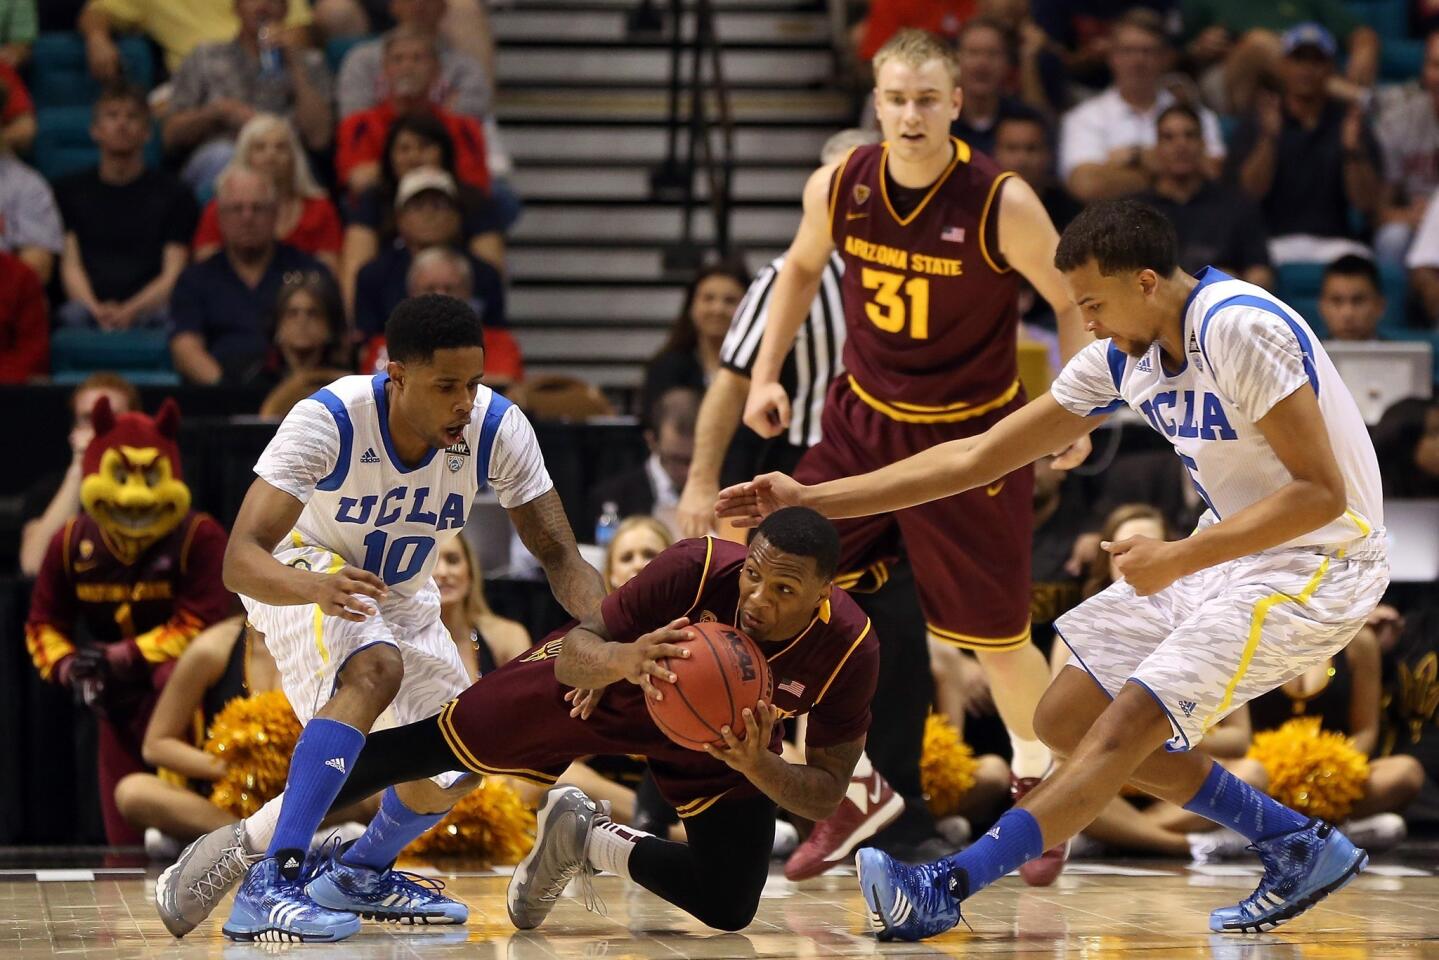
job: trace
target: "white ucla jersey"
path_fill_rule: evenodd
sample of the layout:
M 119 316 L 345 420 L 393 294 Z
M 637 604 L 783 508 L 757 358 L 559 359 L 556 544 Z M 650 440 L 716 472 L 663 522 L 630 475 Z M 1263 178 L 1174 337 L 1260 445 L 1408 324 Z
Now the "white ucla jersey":
M 1346 485 L 1347 509 L 1343 516 L 1283 546 L 1340 547 L 1383 527 L 1382 496 L 1377 458 L 1360 411 L 1313 331 L 1296 312 L 1263 290 L 1210 267 L 1198 274 L 1199 283 L 1187 302 L 1184 320 L 1185 364 L 1172 375 L 1162 365 L 1162 349 L 1156 342 L 1142 358 L 1132 358 L 1106 339 L 1089 345 L 1072 359 L 1050 388 L 1053 396 L 1066 409 L 1080 415 L 1107 413 L 1126 403 L 1172 443 L 1215 520 L 1230 516 L 1287 484 L 1292 478 L 1256 425 L 1278 402 L 1302 387 L 1315 392 L 1333 450 Z
M 413 469 L 400 462 L 390 439 L 386 373 L 343 377 L 298 403 L 286 417 L 254 468 L 256 475 L 306 504 L 291 533 L 276 546 L 275 555 L 283 560 L 288 551 L 319 546 L 348 563 L 380 575 L 396 599 L 415 595 L 428 581 L 436 559 L 435 544 L 462 529 L 477 493 L 490 486 L 507 510 L 529 502 L 552 488 L 532 427 L 519 409 L 484 385 L 478 388 L 471 419 L 461 441 L 444 449 L 434 449 Z

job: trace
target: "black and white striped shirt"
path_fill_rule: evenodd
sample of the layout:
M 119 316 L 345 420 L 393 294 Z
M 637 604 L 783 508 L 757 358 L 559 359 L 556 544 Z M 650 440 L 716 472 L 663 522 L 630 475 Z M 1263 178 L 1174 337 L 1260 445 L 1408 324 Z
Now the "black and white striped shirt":
M 787 439 L 795 446 L 810 447 L 821 439 L 821 415 L 827 390 L 832 379 L 843 372 L 842 355 L 846 332 L 840 285 L 845 265 L 837 253 L 832 253 L 821 277 L 820 289 L 785 361 L 779 380 L 791 399 L 791 420 Z M 784 258 L 779 257 L 759 271 L 738 307 L 721 348 L 720 359 L 723 366 L 749 378 L 767 324 L 770 295 Z

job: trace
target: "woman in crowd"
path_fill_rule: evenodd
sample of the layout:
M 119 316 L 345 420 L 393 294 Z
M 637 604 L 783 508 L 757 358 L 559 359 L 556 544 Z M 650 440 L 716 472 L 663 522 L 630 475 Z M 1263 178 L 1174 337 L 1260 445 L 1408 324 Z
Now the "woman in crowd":
M 658 398 L 671 388 L 686 387 L 702 393 L 720 366 L 720 349 L 736 310 L 749 284 L 749 276 L 741 263 L 722 261 L 702 269 L 691 282 L 686 291 L 682 308 L 661 350 L 652 358 L 646 371 L 641 409 L 646 416 Z
M 470 543 L 461 532 L 440 544 L 434 576 L 440 595 L 442 620 L 456 644 L 471 680 L 475 680 L 524 652 L 532 643 L 524 625 L 493 613 L 485 596 L 483 574 Z
M 443 124 L 430 114 L 415 114 L 398 118 L 390 128 L 382 156 L 380 183 L 359 193 L 349 202 L 344 237 L 342 283 L 347 299 L 353 297 L 354 283 L 360 268 L 378 254 L 383 245 L 393 240 L 397 234 L 395 200 L 399 183 L 405 174 L 422 167 L 437 167 L 456 177 L 454 141 Z M 462 215 L 464 246 L 475 257 L 503 271 L 505 247 L 499 210 L 485 191 L 461 182 L 456 178 Z
M 338 212 L 325 191 L 315 179 L 297 135 L 287 120 L 273 114 L 258 114 L 243 126 L 238 137 L 234 163 L 248 167 L 270 178 L 275 185 L 278 205 L 275 236 L 277 240 L 311 254 L 334 273 L 339 269 L 342 236 Z M 212 199 L 206 206 L 193 241 L 196 260 L 204 259 L 219 249 L 222 243 L 216 202 Z
M 602 573 L 607 592 L 613 592 L 637 575 L 645 566 L 673 543 L 673 537 L 668 528 L 660 521 L 650 516 L 638 515 L 625 518 L 616 529 L 615 533 L 605 552 Z
M 352 372 L 354 364 L 346 322 L 332 278 L 316 271 L 291 276 L 281 287 L 269 325 L 270 348 L 261 365 L 244 378 L 247 383 L 275 388 L 296 375 L 324 374 L 326 383 Z
M 1373 432 L 1376 451 L 1380 465 L 1385 496 L 1400 498 L 1439 498 L 1439 403 L 1431 399 L 1409 398 L 1397 402 L 1385 412 Z

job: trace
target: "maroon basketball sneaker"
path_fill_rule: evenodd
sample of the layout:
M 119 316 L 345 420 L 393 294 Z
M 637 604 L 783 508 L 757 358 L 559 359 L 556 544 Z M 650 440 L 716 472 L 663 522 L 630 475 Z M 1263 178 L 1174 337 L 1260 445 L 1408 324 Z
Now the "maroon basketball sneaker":
M 1053 883 L 1062 871 L 1069 852 L 1069 840 L 1048 849 L 1036 859 L 1029 861 L 1019 867 L 1018 872 L 1028 886 L 1047 886 Z M 1042 778 L 1029 777 L 1017 778 L 1011 775 L 1011 797 L 1016 803 L 1031 790 L 1040 783 Z
M 867 756 L 862 755 L 843 799 L 834 814 L 816 824 L 809 836 L 786 861 L 784 873 L 788 880 L 797 881 L 814 877 L 851 858 L 856 847 L 897 819 L 904 809 L 904 801 L 872 766 Z

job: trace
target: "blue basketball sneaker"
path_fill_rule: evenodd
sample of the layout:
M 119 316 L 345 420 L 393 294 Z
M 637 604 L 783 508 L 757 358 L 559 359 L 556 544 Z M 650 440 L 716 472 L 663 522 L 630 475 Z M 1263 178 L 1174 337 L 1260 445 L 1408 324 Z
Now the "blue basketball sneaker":
M 381 870 L 344 862 L 342 857 L 349 844 L 330 852 L 313 872 L 304 891 L 320 906 L 333 910 L 347 911 L 368 919 L 416 924 L 462 924 L 469 918 L 467 905 L 443 895 L 444 885 L 442 881 L 391 868 Z
M 360 920 L 355 914 L 327 909 L 317 904 L 303 890 L 303 880 L 288 880 L 282 875 L 279 862 L 274 858 L 266 858 L 252 866 L 236 893 L 229 919 L 221 929 L 228 938 L 239 941 L 329 942 L 347 939 L 359 930 Z
M 1210 915 L 1210 930 L 1217 932 L 1262 932 L 1282 924 L 1306 911 L 1330 894 L 1343 887 L 1368 865 L 1368 854 L 1356 847 L 1331 824 L 1312 819 L 1304 828 L 1255 842 L 1249 849 L 1256 851 L 1265 867 L 1265 872 L 1255 892 L 1234 906 L 1215 909 Z
M 855 860 L 860 886 L 868 907 L 871 926 L 880 941 L 900 940 L 918 941 L 944 932 L 954 927 L 961 919 L 959 903 L 967 894 L 967 878 L 963 870 L 952 870 L 941 862 L 912 865 L 902 864 L 876 848 L 864 848 L 857 852 Z

